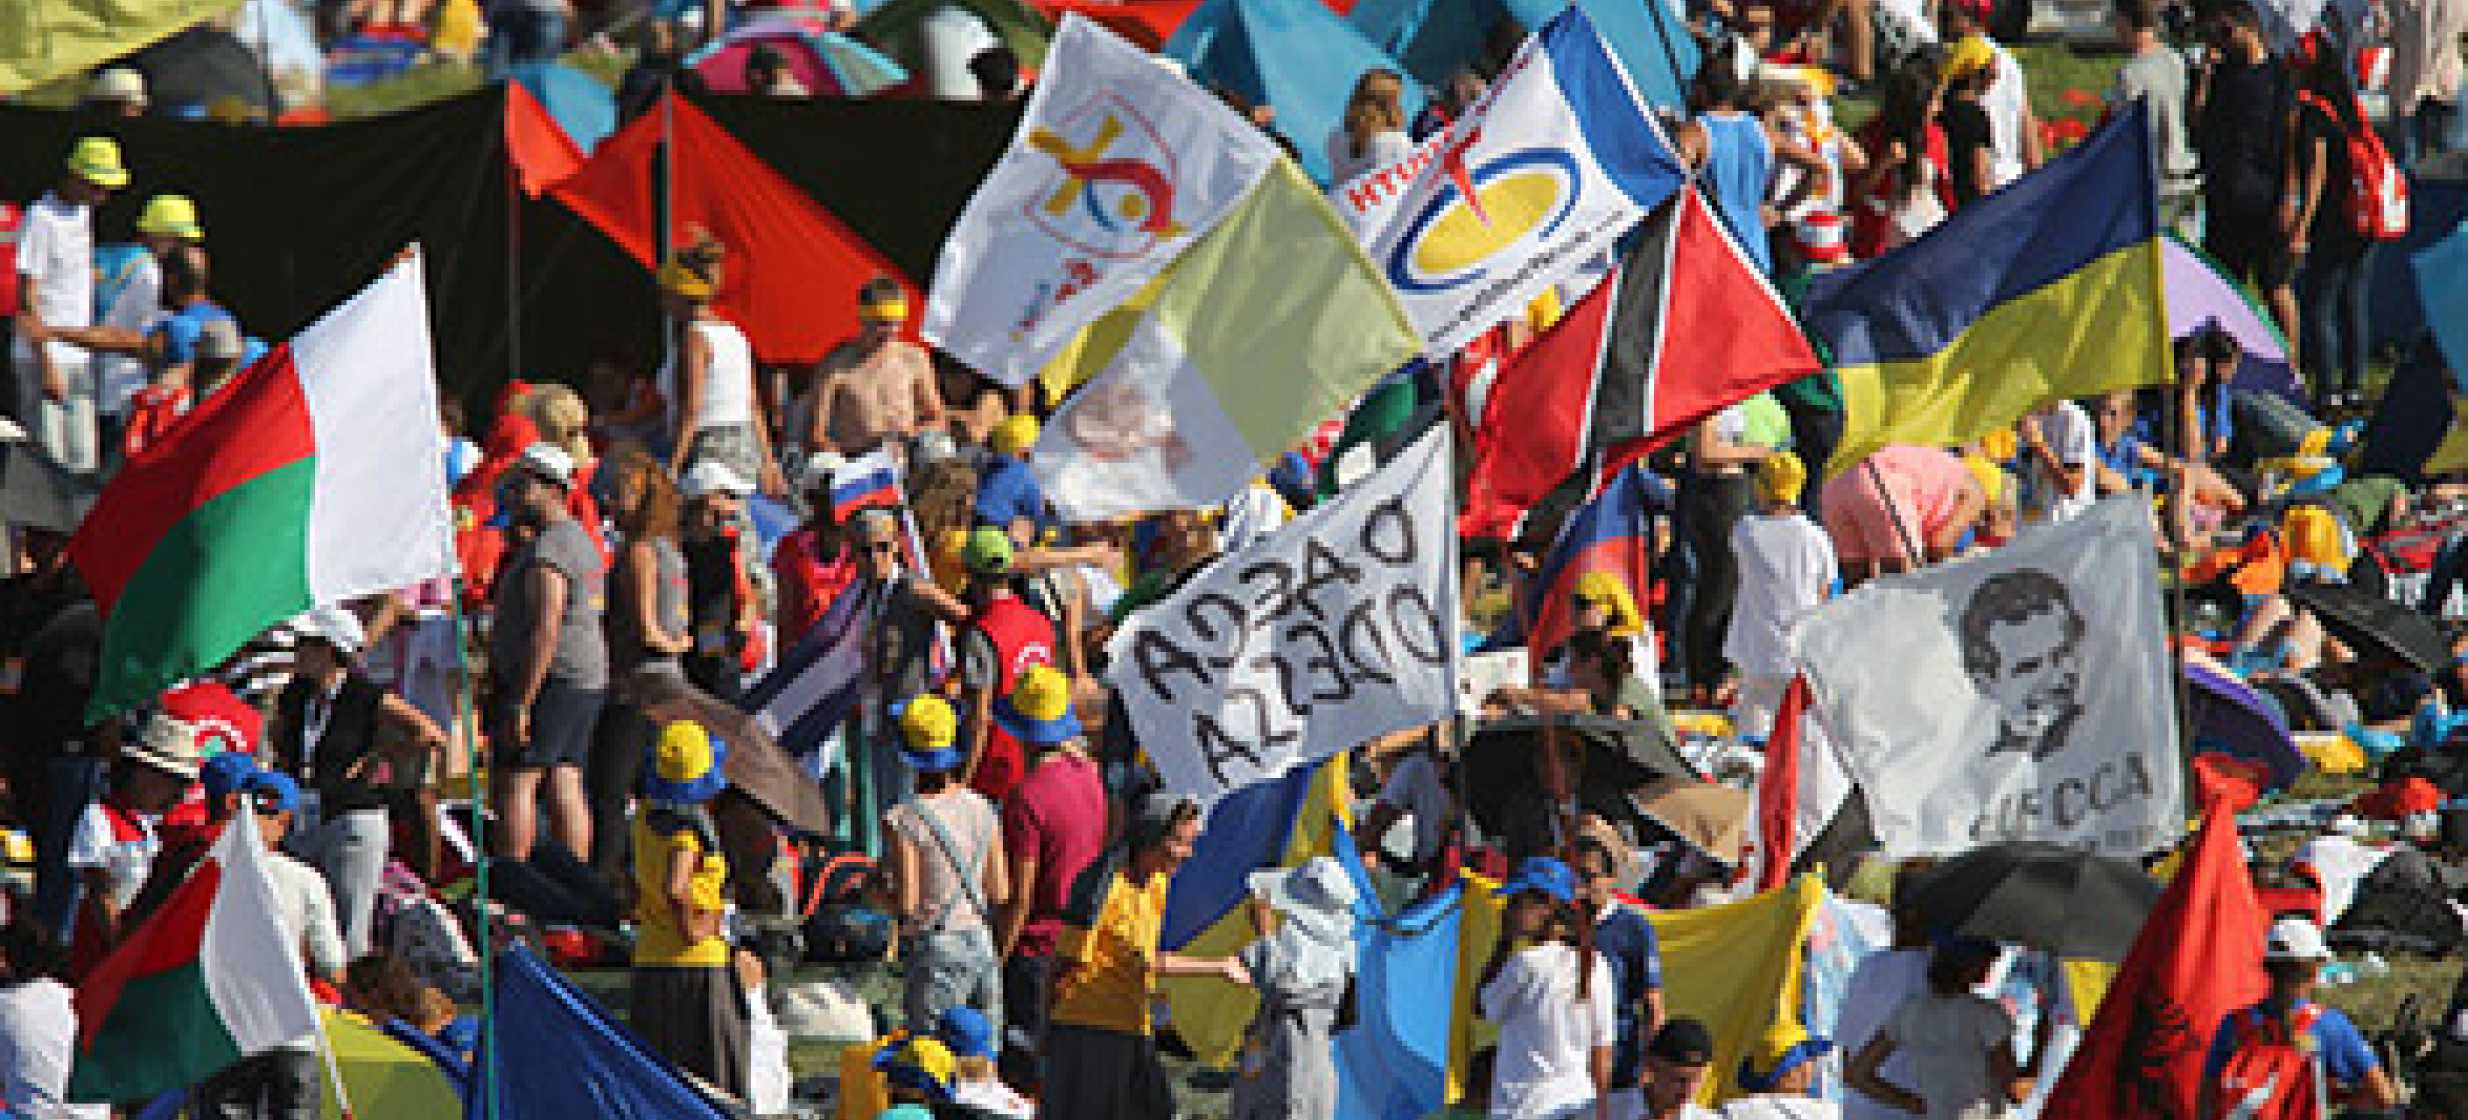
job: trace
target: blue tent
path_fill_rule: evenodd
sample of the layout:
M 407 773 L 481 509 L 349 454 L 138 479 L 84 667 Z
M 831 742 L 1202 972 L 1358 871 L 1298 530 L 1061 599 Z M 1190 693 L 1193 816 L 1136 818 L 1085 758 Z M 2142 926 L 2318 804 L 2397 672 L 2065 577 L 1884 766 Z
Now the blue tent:
M 561 1120 L 586 1116 L 601 1120 L 727 1120 L 729 1113 L 699 1093 L 638 1037 L 529 951 L 517 947 L 499 957 L 493 1022 L 486 1028 L 495 1037 L 497 1120 Z M 478 1120 L 488 1116 L 481 1094 L 490 1078 L 473 1076 L 465 1116 Z
M 556 62 L 526 64 L 512 68 L 510 76 L 521 83 L 586 155 L 618 126 L 618 112 L 614 94 L 608 85 L 569 65 Z
M 1403 62 L 1407 74 L 1436 89 L 1454 72 L 1477 61 L 1493 25 L 1507 18 L 1529 31 L 1541 27 L 1568 6 L 1567 0 L 1359 0 L 1348 20 L 1376 45 Z M 1664 0 L 1578 0 L 1645 100 L 1659 109 L 1683 109 L 1686 85 L 1699 65 L 1699 52 L 1682 19 Z
M 1318 0 L 1204 0 L 1166 43 L 1163 53 L 1183 64 L 1193 80 L 1204 86 L 1221 86 L 1275 111 L 1273 128 L 1295 145 L 1300 165 L 1315 181 L 1327 185 L 1331 171 L 1327 156 L 1328 139 L 1338 124 L 1354 82 L 1368 69 L 1383 67 L 1402 72 L 1403 66 Z M 1404 106 L 1409 119 L 1421 109 L 1423 92 L 1408 82 Z

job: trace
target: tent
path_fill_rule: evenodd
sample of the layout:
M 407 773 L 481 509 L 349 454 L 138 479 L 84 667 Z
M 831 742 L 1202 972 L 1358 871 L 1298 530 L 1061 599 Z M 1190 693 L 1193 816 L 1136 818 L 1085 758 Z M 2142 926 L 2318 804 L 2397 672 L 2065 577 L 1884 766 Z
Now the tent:
M 2294 372 L 2286 340 L 2277 327 L 2215 260 L 2172 232 L 2163 241 L 2163 281 L 2172 338 L 2183 338 L 2206 327 L 2215 327 L 2237 340 L 2242 354 L 2240 365 L 2230 382 L 2235 389 L 2277 393 L 2303 403 L 2303 389 Z
M 328 1043 L 351 1105 L 350 1115 L 373 1117 L 450 1117 L 460 1109 L 462 1087 L 431 1058 L 356 1015 L 323 1009 L 321 1016 Z M 345 1117 L 336 1100 L 331 1080 L 322 1077 L 325 1117 Z
M 276 107 L 276 91 L 272 75 L 260 65 L 258 54 L 231 33 L 209 25 L 195 26 L 136 52 L 126 60 L 144 75 L 152 103 L 165 113 L 201 118 L 235 105 L 270 118 Z
M 1478 63 L 1500 39 L 1498 24 L 1514 20 L 1503 0 L 1359 0 L 1347 19 L 1375 44 L 1402 62 L 1406 73 L 1429 88 L 1440 89 L 1457 69 Z
M 1403 62 L 1406 73 L 1436 90 L 1458 69 L 1472 65 L 1489 74 L 1487 52 L 1504 49 L 1495 37 L 1495 26 L 1506 19 L 1525 32 L 1540 27 L 1568 6 L 1567 0 L 1359 0 L 1348 19 L 1375 44 Z M 1677 110 L 1684 106 L 1686 86 L 1698 66 L 1699 52 L 1682 16 L 1661 0 L 1578 0 L 1641 94 L 1658 109 Z
M 755 50 L 768 47 L 783 57 L 794 77 L 816 96 L 866 97 L 906 82 L 907 74 L 899 64 L 855 38 L 827 29 L 820 15 L 783 12 L 758 16 L 730 30 L 727 35 L 695 52 L 687 60 L 713 92 L 747 93 L 746 62 Z
M 684 1077 L 611 1014 L 526 949 L 517 947 L 500 956 L 495 977 L 494 1061 L 497 1116 L 503 1120 L 564 1120 L 578 1115 L 603 1120 L 725 1120 L 729 1113 L 691 1086 Z M 488 1076 L 474 1076 L 465 1115 L 483 1117 Z M 484 1038 L 481 1050 L 485 1064 L 492 1042 Z M 447 1115 L 440 1113 L 407 1113 L 399 1115 Z
M 1331 172 L 1327 149 L 1355 81 L 1369 68 L 1403 69 L 1399 63 L 1356 28 L 1317 0 L 1204 0 L 1166 44 L 1164 54 L 1181 63 L 1199 85 L 1224 88 L 1256 104 L 1274 109 L 1273 129 L 1292 143 L 1302 167 L 1318 183 L 1328 184 Z M 1422 90 L 1408 83 L 1404 107 L 1410 120 L 1424 102 Z
M 917 92 L 946 99 L 975 99 L 978 85 L 965 67 L 978 49 L 998 43 L 1009 48 L 1026 69 L 1042 68 L 1053 29 L 1047 17 L 1023 0 L 889 0 L 858 21 L 855 34 L 880 46 L 922 83 Z

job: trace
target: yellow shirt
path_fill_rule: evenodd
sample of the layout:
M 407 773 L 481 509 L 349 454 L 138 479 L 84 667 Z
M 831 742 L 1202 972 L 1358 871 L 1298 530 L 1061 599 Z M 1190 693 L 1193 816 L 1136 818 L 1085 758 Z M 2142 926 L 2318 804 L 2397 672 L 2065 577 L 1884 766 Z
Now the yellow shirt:
M 1170 878 L 1159 874 L 1144 885 L 1135 884 L 1126 873 L 1115 873 L 1093 924 L 1085 929 L 1066 923 L 1058 942 L 1058 962 L 1052 1022 L 1147 1035 L 1152 1028 L 1152 1004 L 1156 989 L 1155 961 Z
M 669 833 L 655 832 L 650 823 L 652 812 L 646 807 L 635 816 L 632 837 L 637 894 L 636 915 L 638 935 L 632 962 L 639 966 L 684 967 L 723 967 L 731 962 L 727 941 L 719 936 L 688 943 L 669 898 L 668 869 L 672 854 L 681 849 L 702 854 L 687 894 L 693 907 L 717 912 L 725 908 L 726 859 L 717 851 L 706 852 L 693 829 L 682 829 Z

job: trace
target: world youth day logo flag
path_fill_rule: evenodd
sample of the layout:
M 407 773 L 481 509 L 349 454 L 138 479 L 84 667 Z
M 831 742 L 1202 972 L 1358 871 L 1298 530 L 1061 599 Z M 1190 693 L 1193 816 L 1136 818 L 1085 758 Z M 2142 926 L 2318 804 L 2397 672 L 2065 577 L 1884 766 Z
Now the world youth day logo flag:
M 1882 847 L 1893 858 L 1952 854 L 1992 842 L 2037 840 L 2078 846 L 2135 858 L 2174 840 L 2183 821 L 2181 776 L 2149 509 L 2142 496 L 2121 494 L 2062 524 L 2032 528 L 1994 554 L 1880 580 L 1819 608 L 1805 619 L 1793 637 L 1794 657 L 1812 692 L 1812 706 L 1866 797 Z
M 1680 158 L 1581 8 L 1571 6 L 1527 40 L 1506 66 L 1487 100 L 1397 164 L 1364 173 L 1333 192 L 1338 210 L 1397 293 L 1430 354 L 1451 354 L 1588 261 L 1609 251 L 1615 241 L 1679 187 L 1687 174 Z
M 1246 196 L 1280 154 L 1266 136 L 1199 88 L 1094 22 L 1067 13 L 1011 148 L 981 184 L 942 247 L 921 330 L 928 340 L 1005 385 L 1017 386 L 1033 375 L 1089 323 L 1135 294 Z

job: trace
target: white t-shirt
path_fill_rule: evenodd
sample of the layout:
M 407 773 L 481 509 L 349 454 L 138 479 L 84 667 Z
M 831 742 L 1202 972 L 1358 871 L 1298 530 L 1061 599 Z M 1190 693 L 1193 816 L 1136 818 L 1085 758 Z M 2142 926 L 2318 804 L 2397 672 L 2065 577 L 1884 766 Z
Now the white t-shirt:
M 1990 123 L 1991 180 L 1993 187 L 2000 188 L 2021 176 L 2026 169 L 2023 162 L 2023 121 L 2028 95 L 2025 75 L 2015 57 L 2001 45 L 1993 45 L 1996 56 L 1997 77 L 1983 97 L 1982 104 Z
M 710 355 L 696 431 L 727 425 L 752 425 L 754 417 L 755 381 L 749 341 L 739 328 L 725 320 L 703 319 L 690 323 L 691 328 L 705 339 Z M 675 362 L 664 364 L 657 374 L 657 387 L 665 403 L 669 426 L 674 429 L 683 397 Z
M 1404 131 L 1385 131 L 1374 134 L 1365 146 L 1364 154 L 1358 157 L 1353 154 L 1350 139 L 1343 127 L 1331 131 L 1327 146 L 1332 185 L 1339 186 L 1362 174 L 1403 160 L 1412 155 L 1416 145 Z
M 95 267 L 90 208 L 70 205 L 49 191 L 24 210 L 17 241 L 16 266 L 22 283 L 31 291 L 34 308 L 48 328 L 84 328 L 94 325 Z M 55 363 L 83 363 L 86 352 L 62 341 L 47 344 Z M 34 356 L 23 334 L 17 335 L 12 348 L 19 362 L 30 363 Z M 14 316 L 18 308 L 7 308 L 6 312 Z
M 280 918 L 285 931 L 300 939 L 306 964 L 320 976 L 341 972 L 348 960 L 340 934 L 332 897 L 324 879 L 310 866 L 279 850 L 268 851 L 265 866 L 273 886 Z M 286 1048 L 301 1049 L 314 1045 L 313 1034 L 286 1043 Z
M 69 867 L 81 870 L 105 870 L 115 907 L 126 907 L 141 889 L 160 847 L 153 820 L 142 814 L 131 815 L 136 834 L 123 839 L 112 823 L 110 811 L 100 802 L 87 803 L 72 833 L 66 860 Z
M 1910 1080 L 1896 1082 L 1927 1101 L 1926 1120 L 1983 1120 L 2004 1115 L 2007 1109 L 2003 1087 L 1991 1085 L 1987 1056 L 1992 1048 L 2010 1046 L 2014 1028 L 2012 1019 L 1998 1003 L 1970 992 L 1947 996 L 1931 993 L 1909 998 L 1889 1016 L 1880 1033 L 1894 1042 L 1898 1053 L 1908 1052 L 1913 1062 Z
M 2024 453 L 2024 493 L 2027 504 L 2021 511 L 2026 520 L 2065 521 L 2089 508 L 2096 499 L 2097 438 L 2095 426 L 2085 411 L 2072 401 L 2061 400 L 2037 413 L 2044 441 L 2060 461 L 2081 471 L 2080 484 L 2070 488 L 2026 449 Z
M 1490 1116 L 1507 1120 L 1540 1120 L 1595 1099 L 1590 1063 L 1592 1048 L 1612 1046 L 1616 1038 L 1615 1005 L 1619 999 L 1609 964 L 1598 954 L 1594 959 L 1587 1000 L 1578 1001 L 1577 949 L 1562 943 L 1531 946 L 1514 954 L 1479 994 L 1481 1014 L 1499 1024 Z
M 151 253 L 138 254 L 130 264 L 128 277 L 108 307 L 102 309 L 101 325 L 145 333 L 168 315 L 161 305 L 161 268 Z M 124 415 L 128 410 L 131 398 L 148 384 L 150 377 L 143 360 L 131 355 L 97 355 L 98 409 L 106 415 Z
M 53 979 L 39 979 L 0 987 L 0 1095 L 15 1112 L 42 1120 L 83 1113 L 68 1111 L 62 1100 L 72 1066 L 77 1030 L 71 990 Z
M 1395 807 L 1410 818 L 1413 836 L 1410 859 L 1417 864 L 1430 860 L 1438 853 L 1451 810 L 1448 792 L 1439 780 L 1437 767 L 1427 754 L 1416 752 L 1402 759 L 1392 770 L 1377 799 L 1381 803 Z M 1384 838 L 1370 837 L 1372 843 L 1380 843 Z
M 1832 1036 L 1846 1058 L 1857 1054 L 1882 1027 L 1887 1017 L 1910 997 L 1928 991 L 1925 976 L 1930 953 L 1924 949 L 1888 950 L 1875 953 L 1859 961 L 1848 981 Z M 1856 1089 L 1846 1089 L 1843 1104 L 1845 1120 L 1908 1120 L 1908 1114 L 1860 1094 Z M 1891 1084 L 1910 1085 L 1914 1076 L 1910 1056 L 1899 1051 L 1888 1058 L 1879 1072 Z
M 1733 526 L 1730 543 L 1739 571 L 1737 594 L 1722 655 L 1749 675 L 1783 676 L 1792 672 L 1787 638 L 1802 616 L 1822 602 L 1838 575 L 1838 561 L 1830 537 L 1803 514 L 1796 512 L 1781 515 L 1749 514 Z

